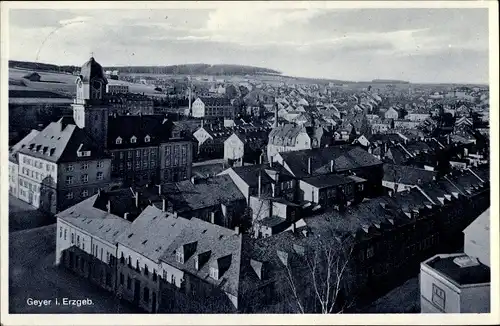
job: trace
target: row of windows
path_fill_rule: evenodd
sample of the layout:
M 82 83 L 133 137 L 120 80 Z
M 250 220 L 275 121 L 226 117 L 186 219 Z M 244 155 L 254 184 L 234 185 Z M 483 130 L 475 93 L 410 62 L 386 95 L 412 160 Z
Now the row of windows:
M 83 191 L 82 189 L 80 196 L 81 198 L 85 198 L 89 196 L 90 192 L 89 190 L 85 189 Z M 65 194 L 66 199 L 73 199 L 75 194 L 74 193 L 73 191 L 70 191 Z
M 82 174 L 80 177 L 81 184 L 82 183 L 88 183 L 89 179 L 89 178 L 88 174 Z M 66 176 L 66 185 L 72 185 L 74 182 L 74 176 L 69 175 L 71 176 Z M 101 181 L 99 180 L 103 180 L 103 172 L 97 172 L 96 175 L 96 180 Z
M 144 138 L 144 142 L 148 143 L 149 142 L 151 141 L 151 137 L 148 135 L 147 134 Z M 137 138 L 136 136 L 132 136 L 130 139 L 130 143 L 135 143 L 137 142 Z M 121 137 L 117 137 L 116 142 L 116 144 L 122 144 L 123 140 Z
M 83 236 L 80 240 L 80 235 L 76 234 L 73 231 L 71 234 L 71 244 L 75 244 L 75 242 L 77 246 L 83 250 L 85 250 L 85 239 Z M 92 253 L 95 257 L 99 258 L 99 252 L 100 254 L 100 260 L 103 261 L 103 253 L 104 251 L 102 247 L 99 248 L 97 244 L 92 244 Z M 66 228 L 60 227 L 59 230 L 59 238 L 66 240 L 67 240 L 68 233 L 68 229 Z M 113 259 L 113 255 L 111 255 L 106 249 L 106 262 L 109 263 Z
M 143 275 L 149 277 L 150 272 L 148 267 L 146 263 L 144 266 L 143 273 Z M 157 269 L 153 269 L 152 276 L 153 281 L 157 281 L 158 280 L 158 276 L 156 270 Z M 133 268 L 132 265 L 132 261 L 131 256 L 128 256 L 127 261 L 127 265 L 130 267 L 128 268 Z M 135 267 L 136 271 L 140 272 L 140 267 L 139 260 L 136 260 L 136 263 Z M 121 264 L 125 264 L 125 258 L 123 254 L 124 253 L 121 253 L 120 262 Z
M 37 180 L 43 181 L 46 176 L 44 173 L 42 173 L 28 169 L 23 167 L 21 173 L 22 174 L 28 176 Z
M 154 169 L 156 166 L 156 161 L 151 161 L 148 165 L 148 161 L 144 161 L 141 165 L 141 162 L 136 162 L 134 166 L 131 162 L 127 162 L 126 165 L 126 169 L 128 170 L 132 170 L 133 165 L 135 168 L 134 170 L 140 170 L 142 165 L 143 170 L 144 169 L 148 169 L 149 168 Z M 112 166 L 112 172 L 115 172 L 119 170 L 121 172 L 125 171 L 125 167 L 124 163 L 120 163 L 118 166 L 114 164 Z
M 146 157 L 151 154 L 151 159 L 155 159 L 156 157 L 156 149 L 151 149 L 147 148 L 142 150 L 142 152 L 142 156 Z M 131 159 L 134 155 L 134 151 L 120 151 L 119 154 L 119 158 L 123 160 L 125 156 L 129 159 Z M 141 155 L 141 150 L 137 149 L 136 151 L 135 149 L 135 157 L 140 159 Z M 114 152 L 111 154 L 113 159 L 117 158 L 116 157 L 116 153 Z
M 23 159 L 23 163 L 33 166 L 36 168 L 43 169 L 44 165 L 43 161 L 29 158 L 29 157 L 24 156 Z M 45 170 L 48 172 L 55 171 L 55 167 L 53 164 L 45 163 Z
M 88 162 L 84 162 L 80 164 L 80 169 L 82 170 L 86 170 L 89 168 L 89 164 Z M 72 164 L 68 164 L 66 167 L 66 171 L 69 172 L 74 171 L 74 165 Z M 103 168 L 104 166 L 104 162 L 102 161 L 98 161 L 97 164 L 97 168 Z
M 178 146 L 169 147 L 171 146 L 165 147 L 165 167 L 182 165 L 186 165 L 187 163 L 187 145 L 181 145 L 183 146 L 176 145 Z M 173 147 L 173 152 L 172 150 Z
M 32 183 L 25 180 L 21 178 L 20 180 L 19 178 L 19 183 L 21 187 L 27 188 L 31 191 L 36 192 L 40 192 L 41 189 L 40 185 L 36 184 L 32 184 Z
M 148 303 L 149 301 L 149 289 L 148 287 L 144 287 L 142 292 L 143 294 L 142 298 L 144 302 Z M 126 286 L 128 290 L 131 290 L 132 288 L 132 278 L 129 276 L 127 276 L 127 284 Z M 120 285 L 124 286 L 124 274 L 122 273 L 120 273 Z M 155 295 L 153 292 L 153 296 Z

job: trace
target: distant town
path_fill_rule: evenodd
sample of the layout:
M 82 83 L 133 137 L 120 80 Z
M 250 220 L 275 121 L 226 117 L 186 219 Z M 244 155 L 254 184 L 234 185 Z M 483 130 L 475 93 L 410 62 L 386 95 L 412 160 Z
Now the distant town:
M 489 85 L 417 84 L 406 81 L 376 79 L 362 82 L 291 77 L 271 69 L 236 65 L 193 65 L 154 67 L 102 67 L 97 56 L 79 66 L 62 66 L 14 61 L 9 62 L 9 193 L 10 313 L 331 313 L 477 313 L 490 311 L 489 215 L 490 197 Z M 77 306 L 33 304 L 34 300 L 59 297 L 91 303 Z

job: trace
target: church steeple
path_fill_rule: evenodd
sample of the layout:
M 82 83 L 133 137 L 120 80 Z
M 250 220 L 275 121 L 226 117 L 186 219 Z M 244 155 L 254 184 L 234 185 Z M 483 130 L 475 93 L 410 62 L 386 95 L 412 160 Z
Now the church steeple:
M 108 121 L 108 108 L 106 105 L 106 86 L 108 82 L 105 76 L 102 66 L 92 56 L 82 67 L 79 75 L 76 80 L 77 88 L 75 103 L 72 105 L 73 109 L 73 117 L 77 126 L 82 129 L 84 128 L 88 129 L 89 133 L 104 146 L 106 146 L 107 129 Z

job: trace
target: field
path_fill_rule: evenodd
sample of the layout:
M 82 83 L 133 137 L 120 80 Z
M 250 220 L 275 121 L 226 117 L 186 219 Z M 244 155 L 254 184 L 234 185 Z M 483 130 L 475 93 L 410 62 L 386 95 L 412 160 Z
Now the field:
M 73 96 L 76 94 L 76 84 L 75 86 L 76 76 L 70 74 L 46 72 L 37 72 L 40 74 L 42 82 L 35 82 L 24 79 L 23 77 L 34 71 L 17 68 L 9 68 L 9 79 L 17 81 L 23 80 L 27 87 L 26 90 L 35 89 L 58 92 L 64 93 Z M 132 83 L 124 81 L 120 81 L 112 80 L 114 84 L 128 85 L 131 93 L 143 93 L 146 95 L 161 95 L 161 93 L 154 90 L 154 86 Z

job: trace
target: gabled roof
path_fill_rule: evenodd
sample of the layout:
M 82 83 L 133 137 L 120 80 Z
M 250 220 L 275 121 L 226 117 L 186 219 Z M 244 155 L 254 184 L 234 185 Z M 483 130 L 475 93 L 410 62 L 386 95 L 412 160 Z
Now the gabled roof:
M 292 146 L 295 145 L 295 140 L 297 136 L 301 133 L 305 133 L 306 132 L 303 126 L 298 125 L 294 124 L 287 124 L 273 128 L 269 134 L 269 143 L 277 145 L 283 145 L 287 144 Z
M 384 163 L 384 175 L 383 180 L 386 181 L 404 184 L 409 185 L 417 185 L 432 182 L 437 174 L 436 172 L 430 171 L 423 169 L 416 168 L 411 166 L 397 165 L 388 163 Z
M 232 230 L 225 228 L 194 218 L 187 222 L 181 231 L 164 251 L 160 258 L 160 260 L 181 270 L 187 271 L 191 274 L 212 284 L 219 286 L 224 291 L 233 295 L 237 296 L 239 291 L 240 274 L 242 239 L 242 234 L 237 234 Z M 175 253 L 178 248 L 185 244 L 196 242 L 196 251 L 186 260 L 182 263 L 177 262 Z M 227 265 L 224 272 L 219 274 L 219 279 L 216 280 L 210 277 L 210 266 L 218 263 L 221 258 L 227 259 Z M 197 270 L 195 267 L 195 258 L 198 254 L 202 254 L 210 250 L 210 255 L 205 263 Z
M 326 175 L 322 175 L 310 177 L 303 178 L 301 181 L 309 184 L 315 187 L 320 188 L 325 188 L 334 187 L 339 185 L 352 184 L 356 183 L 354 180 L 348 177 L 345 177 L 341 175 L 333 174 L 328 174 Z
M 129 148 L 153 146 L 170 140 L 172 135 L 172 130 L 173 126 L 172 122 L 163 115 L 145 115 L 133 116 L 124 115 L 120 116 L 110 116 L 108 122 L 108 136 L 107 140 L 109 149 Z M 121 144 L 116 144 L 116 140 L 119 136 L 122 140 Z M 131 139 L 134 135 L 136 138 L 136 142 L 132 144 Z M 149 143 L 145 141 L 146 135 L 150 137 Z
M 15 163 L 18 163 L 18 155 L 17 155 L 20 150 L 28 145 L 34 137 L 38 135 L 39 131 L 32 129 L 28 135 L 27 135 L 17 143 L 13 145 L 9 152 L 9 160 Z
M 176 183 L 169 188 L 165 194 L 172 203 L 176 211 L 181 212 L 185 210 L 189 211 L 196 210 L 208 207 L 217 206 L 221 204 L 227 204 L 236 201 L 246 199 L 228 175 L 221 175 L 201 180 L 196 180 L 194 184 L 188 180 Z
M 19 152 L 30 156 L 39 158 L 53 162 L 71 162 L 89 160 L 95 160 L 109 157 L 102 148 L 87 132 L 87 131 L 76 126 L 72 117 L 64 117 L 55 122 L 51 123 L 34 137 L 31 140 L 26 146 L 21 148 Z M 89 156 L 77 156 L 77 151 L 82 148 L 91 152 Z
M 127 231 L 123 233 L 118 237 L 117 242 L 131 249 L 155 262 L 159 262 L 160 258 L 185 228 L 189 221 L 181 217 L 175 217 L 162 211 L 157 208 L 149 205 L 134 221 L 130 226 Z
M 324 174 L 330 173 L 330 162 L 334 159 L 334 170 L 337 172 L 345 171 L 382 164 L 382 162 L 366 151 L 357 146 L 342 145 L 338 146 L 332 146 L 324 148 L 287 152 L 278 154 L 283 158 L 284 162 L 290 169 L 292 174 L 298 177 L 308 176 L 308 159 L 311 158 L 311 170 L 313 175 Z
M 131 223 L 123 218 L 94 207 L 94 204 L 98 196 L 97 194 L 57 214 L 57 217 L 73 226 L 83 230 L 94 236 L 113 244 L 117 242 L 118 237 L 123 233 L 127 231 Z

